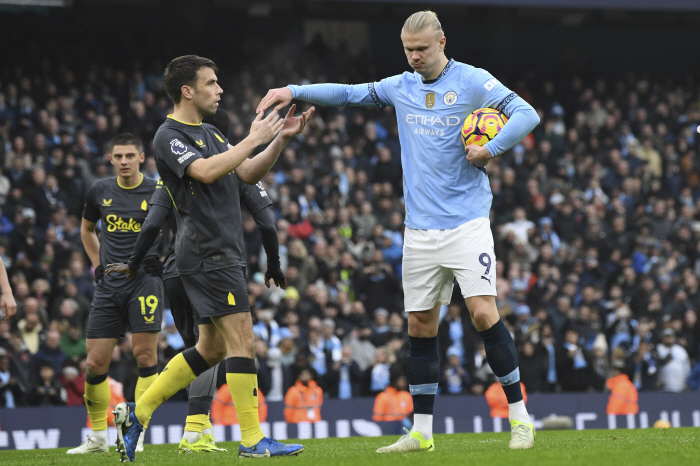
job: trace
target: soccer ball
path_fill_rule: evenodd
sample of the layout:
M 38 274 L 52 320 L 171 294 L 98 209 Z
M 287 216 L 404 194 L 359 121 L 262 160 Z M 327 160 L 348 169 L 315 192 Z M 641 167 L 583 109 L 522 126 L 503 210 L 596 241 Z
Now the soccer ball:
M 670 428 L 671 426 L 671 424 L 669 422 L 662 419 L 660 419 L 656 421 L 653 426 L 655 428 Z
M 501 112 L 497 110 L 489 108 L 483 108 L 476 110 L 466 117 L 462 128 L 461 135 L 462 142 L 466 146 L 473 144 L 483 146 L 494 138 L 500 131 L 508 120 L 506 116 Z

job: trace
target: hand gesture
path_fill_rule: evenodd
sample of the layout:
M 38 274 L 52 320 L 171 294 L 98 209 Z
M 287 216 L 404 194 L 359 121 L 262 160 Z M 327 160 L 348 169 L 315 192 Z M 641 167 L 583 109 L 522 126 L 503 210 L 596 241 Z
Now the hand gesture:
M 4 315 L 5 320 L 9 320 L 13 316 L 15 315 L 17 307 L 15 300 L 10 290 L 6 291 L 8 292 L 3 292 L 0 301 L 0 306 L 2 311 Z
M 267 117 L 263 118 L 265 112 L 261 111 L 258 111 L 256 117 L 251 126 L 249 137 L 253 138 L 257 143 L 257 145 L 267 144 L 269 142 L 279 133 L 283 126 L 283 121 L 276 112 L 271 112 Z
M 473 166 L 481 168 L 487 165 L 492 158 L 492 156 L 488 150 L 485 146 L 480 146 L 472 144 L 465 147 L 465 152 L 467 152 L 466 158 Z
M 286 289 L 286 279 L 279 265 L 272 265 L 268 264 L 268 266 L 265 275 L 264 281 L 267 288 L 270 288 L 270 282 L 271 278 L 274 281 L 275 285 L 283 289 Z
M 293 97 L 290 88 L 284 87 L 283 88 L 271 89 L 261 101 L 257 107 L 256 112 L 263 112 L 273 105 L 277 104 L 274 109 L 275 112 L 279 111 L 290 103 Z
M 312 107 L 298 117 L 294 117 L 294 112 L 296 108 L 296 105 L 292 105 L 289 110 L 283 121 L 283 127 L 281 133 L 281 137 L 287 140 L 302 132 L 306 124 L 315 111 L 315 107 Z
M 114 263 L 112 264 L 108 264 L 105 274 L 108 275 L 114 273 L 126 274 L 128 279 L 130 279 L 134 277 L 138 274 L 138 270 L 134 270 L 130 268 L 127 264 L 121 263 Z

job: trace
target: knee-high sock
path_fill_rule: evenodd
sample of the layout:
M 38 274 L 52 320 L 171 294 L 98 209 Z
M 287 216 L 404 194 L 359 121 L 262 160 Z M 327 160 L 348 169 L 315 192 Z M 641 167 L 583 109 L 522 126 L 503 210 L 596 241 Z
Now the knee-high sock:
M 197 352 L 196 348 L 192 348 L 175 356 L 162 371 L 158 377 L 140 398 L 136 405 L 136 415 L 139 421 L 143 424 L 148 421 L 157 407 L 180 390 L 184 388 L 200 374 L 210 368 L 204 358 Z
M 198 376 L 196 380 L 190 384 L 189 388 L 188 409 L 188 414 L 185 427 L 185 432 L 201 432 L 205 429 L 212 427 L 209 418 L 209 414 L 213 397 L 216 391 L 216 383 L 218 371 L 218 364 Z
M 238 357 L 227 358 L 226 366 L 227 372 L 226 376 L 227 382 L 238 417 L 241 433 L 241 442 L 244 447 L 251 447 L 265 437 L 260 428 L 258 410 L 258 389 L 257 376 L 254 359 Z
M 483 338 L 487 360 L 493 372 L 501 384 L 507 398 L 509 404 L 515 403 L 523 400 L 520 384 L 520 380 L 516 348 L 512 337 L 507 329 L 501 320 L 500 320 L 490 328 L 479 333 Z
M 138 369 L 139 377 L 135 389 L 135 401 L 138 401 L 143 394 L 154 383 L 157 378 L 158 374 L 158 364 L 148 367 L 139 367 Z M 143 425 L 144 429 L 148 427 L 148 419 Z
M 107 373 L 95 376 L 88 375 L 86 378 L 84 398 L 90 420 L 92 424 L 92 429 L 94 432 L 107 430 L 107 421 L 111 392 L 107 378 Z
M 437 341 L 437 337 L 422 338 L 409 336 L 409 353 L 407 359 L 408 377 L 409 389 L 413 399 L 414 407 L 414 413 L 432 415 L 434 402 L 440 376 L 439 355 Z

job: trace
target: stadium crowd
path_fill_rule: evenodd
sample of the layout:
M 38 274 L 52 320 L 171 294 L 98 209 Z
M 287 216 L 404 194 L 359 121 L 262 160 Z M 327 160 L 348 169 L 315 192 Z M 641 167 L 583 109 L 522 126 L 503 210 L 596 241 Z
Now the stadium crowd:
M 631 75 L 619 80 L 506 81 L 539 111 L 542 122 L 523 142 L 487 166 L 494 198 L 491 219 L 496 242 L 498 306 L 518 344 L 521 380 L 529 393 L 560 391 L 603 391 L 614 367 L 622 368 L 639 390 L 683 391 L 700 389 L 700 165 L 699 148 L 700 98 L 696 82 L 655 81 Z M 260 386 L 268 401 L 282 401 L 289 388 L 310 375 L 326 396 L 342 398 L 377 395 L 401 375 L 408 346 L 401 282 L 403 231 L 402 175 L 395 117 L 391 108 L 320 108 L 301 136 L 287 146 L 264 183 L 276 216 L 282 265 L 289 286 L 286 291 L 262 284 L 266 260 L 253 217 L 244 214 L 248 289 L 253 313 Z M 80 240 L 80 222 L 86 191 L 94 180 L 113 175 L 105 146 L 118 133 L 133 132 L 145 142 L 144 176 L 158 179 L 151 147 L 153 135 L 172 107 L 162 86 L 162 68 L 125 70 L 93 65 L 83 74 L 64 67 L 45 67 L 44 73 L 12 68 L 0 83 L 0 256 L 7 268 L 18 305 L 17 317 L 0 323 L 0 406 L 82 404 L 85 374 L 85 326 L 94 289 L 93 270 Z M 230 141 L 233 145 L 243 138 L 260 98 L 268 88 L 321 75 L 336 82 L 362 82 L 378 78 L 347 54 L 332 54 L 318 41 L 302 51 L 288 45 L 271 51 L 272 58 L 219 74 L 224 91 L 222 105 L 231 115 Z M 442 369 L 441 394 L 482 394 L 494 381 L 480 338 L 471 323 L 457 284 L 451 305 L 444 306 L 439 335 Z M 137 374 L 128 333 L 114 350 L 109 376 L 123 385 L 124 397 L 132 400 Z M 167 312 L 158 355 L 163 365 L 184 346 Z

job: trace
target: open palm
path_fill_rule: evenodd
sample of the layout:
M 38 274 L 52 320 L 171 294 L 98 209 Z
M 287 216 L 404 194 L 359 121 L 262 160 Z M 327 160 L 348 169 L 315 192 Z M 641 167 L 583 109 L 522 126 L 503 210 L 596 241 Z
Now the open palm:
M 281 135 L 284 139 L 289 139 L 302 132 L 309 119 L 310 119 L 315 111 L 315 107 L 310 108 L 297 117 L 294 116 L 294 112 L 297 107 L 293 103 L 284 119 Z

